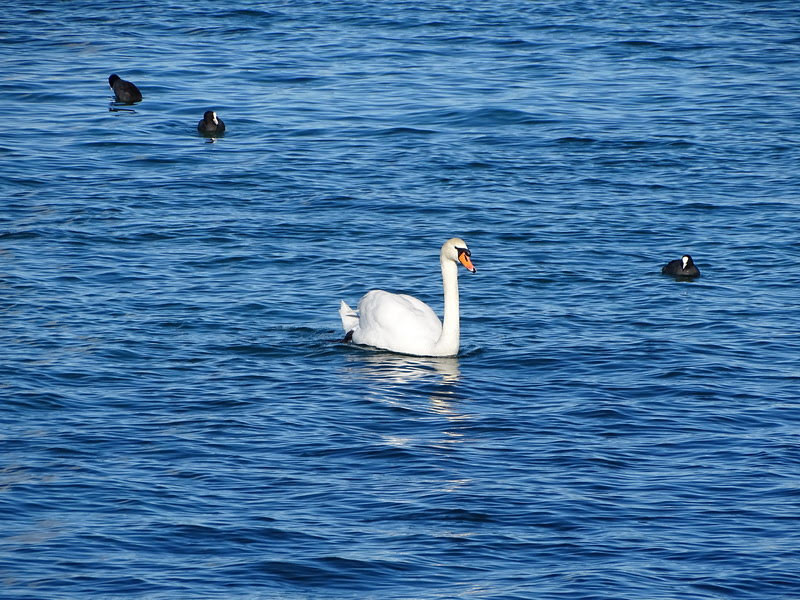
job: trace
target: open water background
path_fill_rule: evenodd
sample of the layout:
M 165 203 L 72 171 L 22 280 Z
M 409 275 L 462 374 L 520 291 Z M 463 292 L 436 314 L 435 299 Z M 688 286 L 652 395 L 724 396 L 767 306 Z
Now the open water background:
M 800 599 L 800 236 L 800 7 L 794 2 L 565 1 L 344 2 L 35 2 L 20 0 L 0 14 L 2 134 L 0 138 L 0 597 L 13 599 L 164 598 Z M 412 293 L 442 311 L 437 249 L 454 234 L 468 241 L 479 273 L 461 272 L 462 350 L 456 359 L 409 358 L 340 344 L 339 299 L 353 303 L 372 286 Z M 107 77 L 114 72 L 138 84 L 145 97 L 131 112 L 111 109 Z M 693 283 L 660 276 L 662 264 L 689 252 L 704 275 Z M 217 109 L 229 132 L 212 144 L 194 130 L 205 109 Z

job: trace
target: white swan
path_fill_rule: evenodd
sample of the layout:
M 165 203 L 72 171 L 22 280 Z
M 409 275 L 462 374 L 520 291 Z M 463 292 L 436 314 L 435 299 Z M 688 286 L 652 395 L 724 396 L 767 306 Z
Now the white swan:
M 345 340 L 405 354 L 424 356 L 452 356 L 458 354 L 460 338 L 458 276 L 458 262 L 473 273 L 477 272 L 471 261 L 471 254 L 465 242 L 459 238 L 453 238 L 446 241 L 441 248 L 440 259 L 444 293 L 444 324 L 440 321 L 436 314 L 427 304 L 409 295 L 391 293 L 381 290 L 371 290 L 359 300 L 357 314 L 342 300 L 339 312 L 346 335 Z

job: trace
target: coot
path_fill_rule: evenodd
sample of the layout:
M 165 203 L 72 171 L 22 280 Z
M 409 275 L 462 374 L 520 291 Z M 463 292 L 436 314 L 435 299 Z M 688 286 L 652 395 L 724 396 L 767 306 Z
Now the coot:
M 135 84 L 122 79 L 116 74 L 112 74 L 109 78 L 109 84 L 114 92 L 116 101 L 124 103 L 130 104 L 142 101 L 142 94 Z
M 688 278 L 701 276 L 698 269 L 694 264 L 691 255 L 684 255 L 679 259 L 672 260 L 662 268 L 662 274 L 678 277 L 688 277 Z
M 197 128 L 200 133 L 204 135 L 217 136 L 225 132 L 225 124 L 217 115 L 215 111 L 208 110 L 204 114 L 203 119 L 199 121 Z

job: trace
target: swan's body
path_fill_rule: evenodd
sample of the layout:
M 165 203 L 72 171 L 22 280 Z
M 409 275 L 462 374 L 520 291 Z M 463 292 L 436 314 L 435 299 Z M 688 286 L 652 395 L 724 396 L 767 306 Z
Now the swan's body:
M 683 255 L 680 259 L 676 259 L 671 261 L 662 267 L 662 274 L 670 275 L 670 276 L 682 278 L 691 278 L 700 276 L 699 269 L 694 265 L 691 255 Z
M 358 344 L 368 345 L 400 353 L 423 356 L 452 356 L 458 353 L 460 341 L 458 278 L 458 264 L 460 263 L 472 272 L 476 271 L 470 259 L 470 252 L 465 242 L 459 238 L 451 238 L 441 247 L 440 260 L 444 293 L 444 322 L 440 321 L 437 315 L 427 304 L 409 295 L 391 293 L 381 290 L 373 290 L 364 295 L 359 302 L 357 314 L 342 300 L 339 312 L 347 338 Z

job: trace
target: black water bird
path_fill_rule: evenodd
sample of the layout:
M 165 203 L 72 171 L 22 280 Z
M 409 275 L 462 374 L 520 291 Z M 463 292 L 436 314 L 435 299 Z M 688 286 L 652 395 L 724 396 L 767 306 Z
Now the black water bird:
M 203 119 L 198 122 L 197 129 L 201 134 L 211 136 L 217 136 L 223 134 L 225 130 L 225 123 L 216 115 L 218 114 L 214 111 L 209 110 L 204 113 Z
M 687 254 L 678 259 L 673 260 L 662 267 L 661 273 L 675 277 L 688 278 L 699 277 L 700 275 L 699 269 L 694 264 L 691 256 Z
M 142 94 L 136 85 L 128 81 L 122 79 L 116 74 L 109 75 L 109 84 L 114 93 L 116 101 L 122 103 L 131 104 L 142 101 Z

